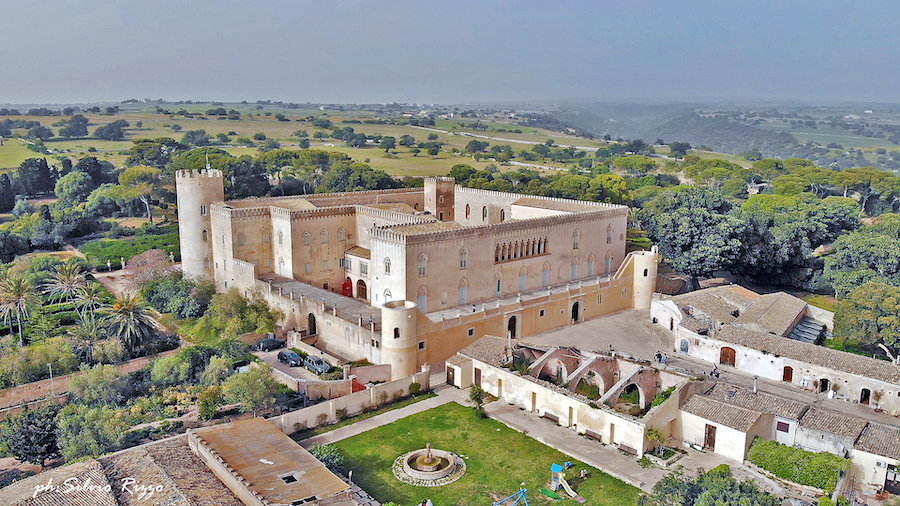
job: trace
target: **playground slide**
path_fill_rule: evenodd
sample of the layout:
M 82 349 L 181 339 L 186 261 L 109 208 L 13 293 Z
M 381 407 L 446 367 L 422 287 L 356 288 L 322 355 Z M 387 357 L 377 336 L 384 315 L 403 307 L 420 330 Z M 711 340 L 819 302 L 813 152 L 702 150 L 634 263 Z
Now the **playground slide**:
M 560 484 L 567 493 L 573 498 L 578 496 L 571 488 L 565 479 L 560 479 Z

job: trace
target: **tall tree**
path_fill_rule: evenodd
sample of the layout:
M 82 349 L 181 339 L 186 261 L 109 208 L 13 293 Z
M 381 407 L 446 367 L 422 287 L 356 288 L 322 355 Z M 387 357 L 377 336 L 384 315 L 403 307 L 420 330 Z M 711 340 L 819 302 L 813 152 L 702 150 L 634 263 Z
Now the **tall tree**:
M 24 336 L 23 331 L 24 323 L 27 319 L 32 308 L 36 306 L 38 301 L 32 282 L 27 278 L 20 275 L 7 273 L 0 278 L 0 313 L 10 326 L 12 316 L 15 315 L 20 347 L 24 345 Z
M 224 387 L 226 398 L 233 402 L 241 403 L 243 412 L 252 412 L 254 417 L 262 410 L 270 408 L 274 405 L 280 387 L 271 375 L 271 366 L 265 364 L 259 367 L 255 367 L 246 372 L 233 375 L 226 380 Z
M 63 263 L 55 267 L 55 272 L 49 277 L 44 286 L 45 291 L 58 300 L 64 300 L 69 303 L 74 299 L 85 283 L 85 276 L 82 272 L 81 266 L 75 263 Z
M 118 338 L 129 355 L 133 356 L 135 351 L 141 347 L 155 335 L 155 326 L 159 324 L 156 319 L 157 315 L 156 311 L 149 307 L 141 297 L 136 295 L 127 294 L 117 298 L 112 303 L 100 307 L 99 312 L 105 316 L 105 321 L 110 334 Z
M 18 169 L 18 182 L 27 195 L 34 195 L 46 193 L 53 189 L 54 183 L 51 176 L 51 171 L 45 158 L 29 158 L 21 163 Z
M 15 192 L 10 178 L 8 174 L 5 173 L 0 176 L 0 213 L 10 212 L 15 207 Z
M 21 462 L 28 462 L 43 467 L 48 459 L 58 458 L 61 454 L 57 442 L 57 424 L 55 418 L 60 409 L 55 405 L 51 404 L 37 409 L 30 409 L 26 408 L 0 426 L 0 439 L 5 450 Z

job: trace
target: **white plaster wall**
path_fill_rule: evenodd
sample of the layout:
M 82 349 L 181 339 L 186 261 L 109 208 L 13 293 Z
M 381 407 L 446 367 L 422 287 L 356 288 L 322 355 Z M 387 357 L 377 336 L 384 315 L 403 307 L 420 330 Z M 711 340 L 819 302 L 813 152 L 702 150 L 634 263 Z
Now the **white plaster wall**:
M 712 423 L 705 419 L 690 413 L 682 411 L 680 427 L 681 433 L 680 439 L 702 447 L 705 440 L 705 432 L 707 424 L 715 426 L 716 430 L 715 446 L 714 453 L 740 462 L 744 460 L 745 449 L 748 445 L 746 434 L 723 425 Z
M 884 486 L 887 470 L 887 465 L 898 465 L 897 460 L 855 449 L 850 452 L 851 466 L 848 474 L 856 477 L 856 482 L 860 484 L 862 489 L 876 490 Z M 882 466 L 878 465 L 881 462 Z

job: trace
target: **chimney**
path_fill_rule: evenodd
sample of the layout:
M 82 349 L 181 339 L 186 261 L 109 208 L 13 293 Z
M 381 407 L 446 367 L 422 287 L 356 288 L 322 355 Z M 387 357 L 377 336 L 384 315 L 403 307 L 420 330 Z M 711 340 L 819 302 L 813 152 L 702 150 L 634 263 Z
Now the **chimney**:
M 753 389 L 753 393 L 756 394 L 757 392 L 757 381 L 759 377 L 760 376 L 756 375 L 754 376 Z

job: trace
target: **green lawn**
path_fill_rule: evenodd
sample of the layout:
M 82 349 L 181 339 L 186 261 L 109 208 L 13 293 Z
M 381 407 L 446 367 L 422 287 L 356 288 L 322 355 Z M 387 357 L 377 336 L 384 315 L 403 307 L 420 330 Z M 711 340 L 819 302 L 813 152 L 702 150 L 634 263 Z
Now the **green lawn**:
M 427 497 L 436 505 L 485 505 L 508 496 L 519 490 L 521 482 L 526 484 L 529 505 L 548 505 L 556 503 L 540 493 L 540 489 L 549 485 L 551 464 L 573 461 L 574 467 L 567 481 L 591 505 L 619 505 L 636 504 L 639 490 L 540 443 L 493 420 L 477 418 L 472 408 L 451 403 L 400 420 L 334 444 L 346 455 L 345 467 L 353 472 L 353 479 L 382 503 L 392 501 L 402 506 L 419 505 Z M 453 452 L 466 458 L 467 472 L 460 480 L 442 487 L 426 488 L 403 484 L 395 479 L 391 470 L 392 463 L 401 454 L 424 447 L 429 441 L 434 448 Z M 578 479 L 577 471 L 585 467 L 589 474 L 585 480 Z M 574 501 L 564 495 L 563 504 L 577 505 Z

